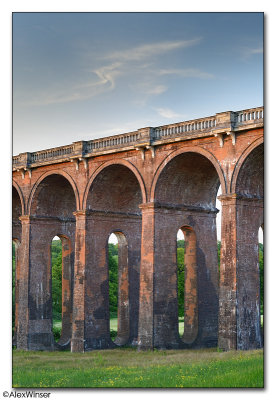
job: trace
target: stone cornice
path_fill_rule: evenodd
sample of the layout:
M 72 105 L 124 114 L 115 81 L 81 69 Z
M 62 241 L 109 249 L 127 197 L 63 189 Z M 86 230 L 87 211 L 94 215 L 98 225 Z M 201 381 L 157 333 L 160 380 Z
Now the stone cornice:
M 230 194 L 226 194 L 218 196 L 218 199 L 223 202 L 224 201 L 245 201 L 250 203 L 254 202 L 263 203 L 264 201 L 264 199 L 260 197 L 248 196 L 238 193 L 228 193 Z
M 139 205 L 139 208 L 143 210 L 152 209 L 159 211 L 158 210 L 180 211 L 181 212 L 185 211 L 198 213 L 211 214 L 216 214 L 220 211 L 216 208 L 212 208 L 199 206 L 194 206 L 186 204 L 176 204 L 157 202 L 150 202 L 148 203 L 143 203 Z
M 33 221 L 38 221 L 51 222 L 56 221 L 65 223 L 70 222 L 68 223 L 75 222 L 75 218 L 73 217 L 67 217 L 49 216 L 30 215 L 23 215 L 19 217 L 19 219 L 21 222 L 28 221 L 28 222 Z
M 224 138 L 230 135 L 234 146 L 236 139 L 236 133 L 240 133 L 246 131 L 263 127 L 263 107 L 249 109 L 236 112 L 229 111 L 215 114 L 217 115 L 156 127 L 148 127 L 139 129 L 136 131 L 88 141 L 80 141 L 64 146 L 33 152 L 22 153 L 13 157 L 13 171 L 17 171 L 21 173 L 23 180 L 25 177 L 25 173 L 28 172 L 30 179 L 32 175 L 32 168 L 36 168 L 41 166 L 59 163 L 70 162 L 74 163 L 78 171 L 80 163 L 83 163 L 85 169 L 87 169 L 87 159 L 98 156 L 115 153 L 129 151 L 140 151 L 143 161 L 145 157 L 145 151 L 150 151 L 153 159 L 155 155 L 155 147 L 163 144 L 189 140 L 205 137 L 214 136 L 218 137 L 221 148 L 224 142 Z
M 98 216 L 103 217 L 122 218 L 128 218 L 141 219 L 141 213 L 137 212 L 138 213 L 125 212 L 115 211 L 95 210 L 87 210 L 86 213 L 87 216 L 90 217 Z

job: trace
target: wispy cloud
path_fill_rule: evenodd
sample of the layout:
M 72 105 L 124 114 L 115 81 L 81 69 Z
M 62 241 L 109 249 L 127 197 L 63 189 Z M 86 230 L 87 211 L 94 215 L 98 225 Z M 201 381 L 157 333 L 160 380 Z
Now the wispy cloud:
M 154 56 L 164 56 L 169 52 L 183 48 L 194 46 L 200 43 L 201 37 L 188 40 L 167 41 L 145 44 L 119 51 L 114 51 L 102 57 L 98 57 L 97 62 L 103 64 L 98 67 L 87 69 L 85 75 L 86 80 L 81 83 L 65 82 L 59 89 L 55 88 L 48 88 L 44 93 L 40 93 L 35 96 L 29 101 L 24 100 L 24 105 L 46 105 L 85 100 L 113 90 L 116 88 L 118 77 L 126 76 L 130 75 L 140 82 L 134 85 L 139 92 L 146 96 L 156 96 L 165 92 L 169 88 L 162 82 L 160 82 L 160 77 L 167 75 L 176 75 L 184 77 L 210 78 L 212 74 L 208 74 L 196 69 L 167 69 L 159 70 L 154 66 L 153 59 Z M 87 62 L 94 62 L 90 53 L 90 58 Z M 137 79 L 140 73 L 141 80 Z
M 90 71 L 90 74 L 94 75 L 94 79 L 89 76 L 89 79 L 82 84 L 66 85 L 60 88 L 50 88 L 43 92 L 32 96 L 32 100 L 28 101 L 24 100 L 24 105 L 30 106 L 37 105 L 47 105 L 65 103 L 84 100 L 91 98 L 114 89 L 115 85 L 115 79 L 120 73 L 119 68 L 121 63 L 112 63 L 112 64 Z
M 190 69 L 161 69 L 159 72 L 160 75 L 175 75 L 180 76 L 184 78 L 195 78 L 206 79 L 210 79 L 214 78 L 214 75 L 209 73 L 207 73 L 198 69 L 188 68 Z
M 254 55 L 263 54 L 263 47 L 261 46 L 252 48 L 248 47 L 245 47 L 241 48 L 242 57 L 243 59 L 247 59 Z
M 143 45 L 138 46 L 129 49 L 118 51 L 113 52 L 104 57 L 105 59 L 125 61 L 136 61 L 145 59 L 153 56 L 167 53 L 167 52 L 182 48 L 189 47 L 199 44 L 202 38 L 194 38 L 196 39 L 173 41 L 169 41 L 154 43 Z
M 158 95 L 163 93 L 167 91 L 167 86 L 163 85 L 155 85 L 157 86 L 153 86 L 147 89 L 149 90 L 146 90 L 146 93 L 150 95 Z
M 155 108 L 155 109 L 158 113 L 160 115 L 165 118 L 170 119 L 178 118 L 183 117 L 183 115 L 176 112 L 168 108 Z

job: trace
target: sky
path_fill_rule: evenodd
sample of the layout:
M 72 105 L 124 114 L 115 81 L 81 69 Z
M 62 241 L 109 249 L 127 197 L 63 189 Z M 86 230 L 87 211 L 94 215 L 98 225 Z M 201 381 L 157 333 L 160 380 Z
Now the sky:
M 146 126 L 155 126 L 213 115 L 219 112 L 230 110 L 234 111 L 263 105 L 263 13 L 255 13 L 77 13 L 17 13 L 13 13 L 13 154 L 36 151 L 68 144 L 80 140 L 88 140 L 133 131 Z

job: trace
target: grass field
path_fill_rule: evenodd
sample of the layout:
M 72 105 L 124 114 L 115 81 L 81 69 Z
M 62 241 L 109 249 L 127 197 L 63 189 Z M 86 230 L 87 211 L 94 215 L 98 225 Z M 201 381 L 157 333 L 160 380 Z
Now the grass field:
M 263 387 L 263 350 L 240 352 L 242 351 L 219 352 L 215 349 L 207 350 L 177 350 L 137 352 L 134 348 L 125 348 L 121 349 L 95 351 L 82 354 L 66 352 L 28 352 L 13 350 L 13 387 L 120 387 L 130 388 L 143 387 L 258 387 Z

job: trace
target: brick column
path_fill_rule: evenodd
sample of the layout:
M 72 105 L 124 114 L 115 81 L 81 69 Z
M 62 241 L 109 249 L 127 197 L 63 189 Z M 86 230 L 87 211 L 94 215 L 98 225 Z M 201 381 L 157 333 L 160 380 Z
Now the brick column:
M 236 207 L 236 195 L 231 196 L 220 196 L 219 198 L 222 204 L 221 233 L 220 273 L 219 304 L 219 328 L 218 347 L 224 350 L 235 350 L 237 347 L 237 322 L 236 318 L 237 286 L 236 274 L 237 258 L 237 251 L 236 247 L 237 241 L 236 228 L 237 224 Z
M 259 269 L 258 264 L 258 230 L 263 221 L 263 201 L 260 199 L 252 199 L 240 196 L 236 194 L 228 195 L 219 197 L 222 203 L 222 227 L 221 250 L 220 277 L 219 320 L 219 347 L 225 350 L 238 349 L 244 350 L 258 348 L 262 345 L 260 322 L 260 309 L 259 305 L 260 299 Z
M 86 241 L 86 210 L 79 210 L 74 213 L 76 219 L 75 242 L 75 255 L 74 278 L 73 308 L 72 325 L 72 329 L 71 352 L 84 352 L 85 334 L 85 312 L 84 308 L 85 294 L 85 279 L 86 251 L 85 241 Z
M 62 246 L 62 329 L 59 344 L 65 344 L 71 340 L 72 334 L 72 291 L 72 271 L 73 267 L 72 262 L 73 253 L 70 242 L 67 238 L 61 236 Z
M 15 241 L 15 290 L 15 295 L 14 293 L 15 301 L 15 307 L 14 314 L 15 312 L 14 328 L 13 345 L 16 345 L 17 341 L 18 318 L 18 304 L 19 288 L 20 268 L 20 255 L 19 257 L 20 251 L 20 243 L 19 241 Z
M 200 347 L 216 347 L 218 343 L 218 310 L 219 306 L 218 297 L 218 258 L 217 245 L 216 222 L 216 211 L 203 212 L 203 211 L 197 215 L 197 220 L 195 228 L 197 243 L 197 266 L 198 272 L 197 276 L 198 304 L 198 337 L 196 341 Z
M 262 343 L 260 313 L 260 285 L 259 262 L 258 231 L 263 222 L 263 200 L 251 198 L 238 198 L 237 201 L 237 350 L 244 350 L 254 349 L 262 347 Z
M 117 234 L 118 244 L 118 302 L 118 328 L 117 337 L 114 342 L 115 344 L 119 345 L 123 345 L 127 343 L 129 339 L 130 330 L 129 329 L 130 322 L 129 319 L 129 292 L 128 253 L 128 248 L 126 240 L 123 235 Z
M 196 243 L 196 237 L 195 233 L 193 229 L 189 228 L 183 230 L 185 235 L 185 255 L 184 259 L 185 273 L 185 280 L 184 285 L 185 289 L 184 304 L 184 324 L 185 330 L 182 338 L 185 343 L 192 343 L 196 338 L 198 331 L 198 287 L 197 276 Z
M 153 307 L 154 295 L 153 291 L 154 269 L 154 215 L 155 211 L 153 202 L 140 205 L 140 209 L 142 210 L 142 224 L 141 247 L 140 281 L 140 295 L 139 316 L 138 339 L 138 350 L 146 350 L 153 349 L 154 344 L 153 331 L 154 316 L 153 315 Z
M 20 265 L 18 281 L 18 310 L 17 333 L 16 337 L 17 345 L 17 349 L 28 350 L 28 342 L 29 320 L 29 308 L 28 310 L 29 302 L 29 260 L 30 254 L 29 250 L 30 244 L 30 218 L 28 215 L 24 215 L 18 218 L 21 220 L 22 228 L 22 236 L 20 248 Z

